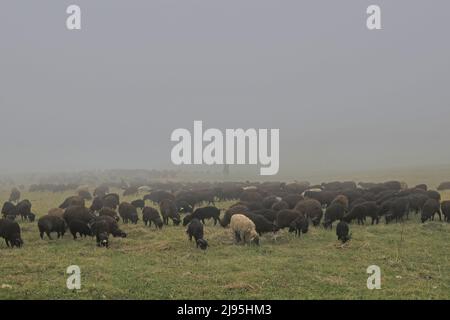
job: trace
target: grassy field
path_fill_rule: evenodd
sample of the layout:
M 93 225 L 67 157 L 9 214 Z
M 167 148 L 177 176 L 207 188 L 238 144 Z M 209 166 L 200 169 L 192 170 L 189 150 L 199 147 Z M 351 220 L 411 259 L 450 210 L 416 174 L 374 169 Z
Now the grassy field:
M 20 222 L 25 246 L 20 249 L 8 249 L 2 238 L 0 245 L 0 299 L 245 299 L 450 299 L 450 224 L 437 222 L 419 223 L 419 217 L 414 217 L 403 224 L 367 226 L 350 225 L 353 238 L 344 248 L 337 242 L 335 231 L 326 231 L 321 228 L 311 228 L 303 238 L 296 238 L 285 230 L 274 239 L 272 235 L 264 235 L 260 247 L 234 245 L 230 230 L 207 222 L 205 236 L 211 247 L 206 251 L 197 250 L 187 239 L 184 227 L 171 225 L 160 230 L 145 227 L 140 219 L 139 225 L 120 225 L 128 234 L 127 238 L 111 238 L 109 249 L 97 248 L 94 239 L 73 240 L 71 235 L 67 233 L 63 240 L 40 240 L 36 223 Z M 59 205 L 70 193 L 57 194 L 24 192 L 22 197 L 32 200 L 34 212 L 41 217 L 50 208 Z M 81 290 L 66 289 L 66 268 L 70 265 L 78 265 L 81 269 Z M 382 282 L 380 290 L 369 290 L 366 286 L 368 266 L 375 264 L 381 268 Z M 7 199 L 8 193 L 0 193 L 1 202 Z M 231 203 L 219 203 L 219 207 L 227 207 Z M 132 200 L 136 197 L 126 197 L 122 200 Z M 444 198 L 450 198 L 450 194 L 443 194 Z

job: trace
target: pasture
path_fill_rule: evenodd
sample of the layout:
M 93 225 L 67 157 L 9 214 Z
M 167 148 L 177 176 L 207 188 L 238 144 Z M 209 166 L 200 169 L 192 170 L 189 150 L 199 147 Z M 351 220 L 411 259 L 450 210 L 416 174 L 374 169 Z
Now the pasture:
M 437 221 L 421 224 L 419 217 L 413 215 L 404 223 L 397 223 L 359 226 L 355 223 L 351 223 L 352 240 L 343 246 L 337 241 L 334 224 L 332 231 L 311 227 L 306 235 L 298 239 L 284 229 L 274 238 L 271 233 L 263 235 L 260 247 L 235 245 L 230 230 L 208 221 L 205 228 L 205 236 L 210 246 L 205 252 L 196 248 L 194 242 L 190 243 L 185 233 L 186 227 L 169 225 L 161 230 L 144 226 L 141 215 L 137 225 L 119 223 L 121 228 L 128 233 L 128 238 L 111 238 L 109 249 L 97 247 L 94 238 L 79 239 L 74 241 L 69 232 L 60 240 L 40 240 L 36 223 L 20 222 L 24 246 L 20 249 L 8 249 L 2 238 L 0 242 L 0 299 L 360 299 L 450 299 L 450 224 Z M 48 209 L 57 206 L 73 192 L 59 193 L 37 192 L 32 193 L 24 191 L 21 199 L 30 199 L 37 217 L 45 215 Z M 81 290 L 67 290 L 65 269 L 70 265 L 78 265 L 81 269 Z M 369 275 L 365 271 L 369 265 L 379 265 L 382 273 L 382 288 L 378 290 L 367 290 L 366 282 Z M 232 202 L 218 202 L 217 207 L 227 208 Z M 2 202 L 8 198 L 9 192 L 5 191 L 0 196 Z M 135 196 L 120 198 L 125 201 L 135 200 Z M 450 193 L 442 193 L 444 201 L 450 198 Z

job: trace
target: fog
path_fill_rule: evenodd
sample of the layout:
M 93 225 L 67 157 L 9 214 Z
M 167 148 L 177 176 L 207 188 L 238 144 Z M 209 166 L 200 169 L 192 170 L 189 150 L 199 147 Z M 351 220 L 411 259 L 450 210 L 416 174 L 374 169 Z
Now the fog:
M 1 1 L 0 10 L 0 173 L 43 171 L 66 171 L 123 168 L 163 169 L 173 167 L 169 154 L 174 144 L 170 139 L 171 132 L 178 128 L 192 129 L 194 120 L 202 120 L 205 128 L 280 128 L 280 174 L 319 172 L 326 170 L 343 171 L 444 164 L 450 163 L 448 140 L 450 133 L 450 82 L 449 1 L 380 1 L 221 0 L 151 1 L 80 0 L 60 1 L 36 1 Z M 82 8 L 82 30 L 70 31 L 66 29 L 66 7 L 74 3 Z M 377 3 L 381 8 L 382 30 L 369 31 L 366 27 L 366 7 Z

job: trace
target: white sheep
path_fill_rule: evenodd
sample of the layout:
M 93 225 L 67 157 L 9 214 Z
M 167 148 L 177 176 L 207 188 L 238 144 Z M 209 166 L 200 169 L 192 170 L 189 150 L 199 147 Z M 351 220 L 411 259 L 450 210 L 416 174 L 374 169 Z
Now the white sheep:
M 234 233 L 235 238 L 236 242 L 242 241 L 245 243 L 253 243 L 259 245 L 259 237 L 254 223 L 249 218 L 242 214 L 234 214 L 231 218 L 230 225 L 231 229 Z

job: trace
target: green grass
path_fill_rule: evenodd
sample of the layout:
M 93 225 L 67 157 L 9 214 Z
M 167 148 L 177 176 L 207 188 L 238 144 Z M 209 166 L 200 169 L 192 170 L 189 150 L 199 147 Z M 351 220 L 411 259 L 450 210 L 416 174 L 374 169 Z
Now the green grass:
M 20 222 L 25 246 L 20 249 L 8 249 L 4 241 L 0 241 L 0 299 L 254 299 L 450 299 L 450 224 L 437 222 L 420 223 L 417 216 L 403 224 L 351 225 L 352 241 L 343 247 L 337 242 L 335 231 L 326 231 L 321 228 L 311 228 L 305 236 L 298 239 L 284 230 L 274 240 L 271 234 L 263 236 L 260 247 L 234 245 L 230 230 L 208 223 L 205 228 L 205 236 L 211 247 L 206 251 L 197 250 L 187 239 L 184 227 L 171 225 L 160 230 L 145 227 L 140 219 L 139 225 L 120 225 L 128 234 L 127 238 L 111 238 L 109 250 L 96 247 L 95 240 L 90 238 L 74 241 L 69 233 L 61 240 L 40 240 L 36 223 Z M 61 194 L 24 192 L 22 197 L 32 200 L 34 212 L 41 216 L 50 208 L 59 205 L 70 193 Z M 81 267 L 82 289 L 73 291 L 66 288 L 66 267 L 76 264 Z M 382 290 L 368 290 L 366 286 L 368 265 L 379 265 L 382 273 Z M 0 193 L 0 200 L 5 201 L 8 193 Z M 220 207 L 227 207 L 231 203 L 219 203 Z M 126 197 L 127 202 L 135 197 Z

